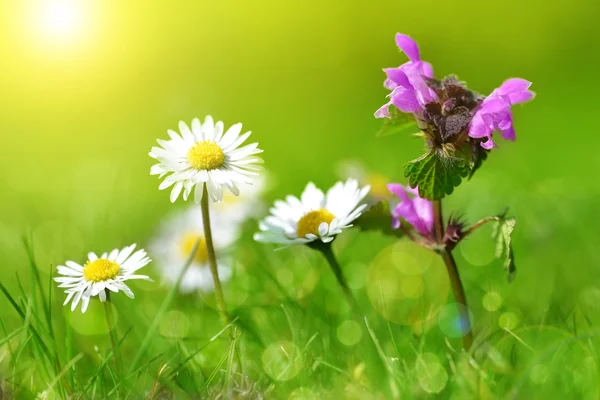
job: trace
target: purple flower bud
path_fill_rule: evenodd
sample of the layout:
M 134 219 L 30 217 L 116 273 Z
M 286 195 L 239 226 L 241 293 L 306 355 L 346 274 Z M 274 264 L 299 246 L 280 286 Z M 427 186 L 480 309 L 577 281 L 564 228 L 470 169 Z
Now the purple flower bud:
M 430 64 L 421 60 L 418 46 L 414 40 L 408 36 L 398 33 L 396 36 L 396 42 L 399 48 L 409 57 L 409 61 L 396 68 L 391 68 L 383 69 L 388 78 L 384 81 L 384 86 L 388 89 L 392 91 L 388 96 L 391 100 L 374 113 L 377 118 L 389 117 L 389 106 L 393 105 L 403 112 L 410 113 L 418 113 L 423 111 L 427 103 L 437 100 L 436 94 L 427 84 L 424 78 L 433 78 L 433 69 Z

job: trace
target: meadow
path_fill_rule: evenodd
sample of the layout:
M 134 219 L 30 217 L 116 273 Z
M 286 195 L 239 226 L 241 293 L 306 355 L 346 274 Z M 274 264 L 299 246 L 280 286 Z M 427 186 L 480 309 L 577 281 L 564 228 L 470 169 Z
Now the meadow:
M 540 0 L 432 2 L 427 8 L 417 2 L 387 1 L 351 5 L 343 1 L 183 2 L 175 6 L 170 2 L 91 2 L 86 6 L 57 1 L 1 4 L 0 14 L 7 17 L 0 45 L 5 60 L 0 70 L 2 155 L 0 165 L 0 398 L 82 399 L 195 398 L 336 399 L 438 398 L 593 399 L 600 397 L 600 288 L 597 217 L 600 204 L 597 110 L 598 6 L 592 0 L 580 0 L 553 6 Z M 256 242 L 252 237 L 273 201 L 289 194 L 299 196 L 309 180 L 324 190 L 351 174 L 380 194 L 381 183 L 406 182 L 402 166 L 423 153 L 423 142 L 408 135 L 375 136 L 383 123 L 372 115 L 385 102 L 384 69 L 406 61 L 393 42 L 396 31 L 413 35 L 440 77 L 454 72 L 481 93 L 488 93 L 509 77 L 522 77 L 532 81 L 536 100 L 514 108 L 517 141 L 500 141 L 481 169 L 443 202 L 446 214 L 458 215 L 470 224 L 507 208 L 517 221 L 513 242 L 517 272 L 511 283 L 495 252 L 491 226 L 484 226 L 453 250 L 467 295 L 475 344 L 464 352 L 455 301 L 441 257 L 405 239 L 355 227 L 344 231 L 332 244 L 361 314 L 353 313 L 326 260 L 307 246 L 286 247 Z M 236 222 L 235 235 L 225 252 L 231 275 L 222 283 L 231 324 L 223 325 L 212 288 L 178 291 L 165 276 L 161 248 L 174 234 L 164 227 L 184 212 L 201 213 L 194 200 L 171 202 L 149 169 L 155 162 L 147 155 L 157 138 L 167 139 L 167 130 L 208 114 L 227 126 L 240 122 L 264 151 L 264 189 L 255 193 L 246 219 Z M 104 305 L 93 297 L 86 312 L 63 305 L 66 295 L 52 280 L 66 260 L 84 263 L 89 251 L 100 253 L 134 244 L 147 250 L 153 261 L 140 271 L 155 281 L 130 283 L 135 300 L 118 293 L 111 297 L 108 325 Z M 218 215 L 236 212 L 242 204 L 232 200 L 212 209 L 215 227 L 228 228 Z M 46 20 L 58 3 L 72 5 L 77 12 Z

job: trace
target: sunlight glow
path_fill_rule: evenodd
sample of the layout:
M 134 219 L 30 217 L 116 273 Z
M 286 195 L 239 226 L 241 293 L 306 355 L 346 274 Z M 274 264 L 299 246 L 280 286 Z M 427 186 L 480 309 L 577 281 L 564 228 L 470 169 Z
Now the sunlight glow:
M 78 7 L 77 3 L 73 1 L 63 0 L 46 0 L 41 10 L 41 23 L 43 30 L 46 35 L 59 36 L 63 37 L 74 36 L 81 24 L 81 11 Z

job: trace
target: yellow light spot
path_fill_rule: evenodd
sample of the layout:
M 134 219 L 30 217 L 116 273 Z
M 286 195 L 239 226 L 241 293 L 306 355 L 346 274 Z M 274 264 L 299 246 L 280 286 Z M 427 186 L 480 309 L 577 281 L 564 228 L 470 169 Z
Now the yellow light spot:
M 98 259 L 93 261 L 89 261 L 84 265 L 83 275 L 86 280 L 93 282 L 99 282 L 104 281 L 115 278 L 119 274 L 120 270 L 120 265 L 116 262 L 105 259 Z
M 370 174 L 366 183 L 371 186 L 370 193 L 377 198 L 385 198 L 390 196 L 390 193 L 387 187 L 389 180 L 384 176 L 380 174 Z
M 321 223 L 325 222 L 328 224 L 336 217 L 331 213 L 323 208 L 319 210 L 311 211 L 303 216 L 298 222 L 297 230 L 297 234 L 299 238 L 304 238 L 308 234 L 313 234 L 318 236 L 318 228 Z
M 198 239 L 200 239 L 200 242 L 194 256 L 194 261 L 201 264 L 206 262 L 208 259 L 206 248 L 206 242 L 203 236 L 192 232 L 188 232 L 183 235 L 180 241 L 180 246 L 182 253 L 185 258 L 189 257 Z
M 188 151 L 187 158 L 192 167 L 197 170 L 213 170 L 224 166 L 225 156 L 222 149 L 214 141 L 201 141 L 203 142 L 198 142 Z
M 482 300 L 483 306 L 486 310 L 492 312 L 496 311 L 501 307 L 502 303 L 502 298 L 498 293 L 494 291 L 489 291 L 491 292 L 486 293 Z

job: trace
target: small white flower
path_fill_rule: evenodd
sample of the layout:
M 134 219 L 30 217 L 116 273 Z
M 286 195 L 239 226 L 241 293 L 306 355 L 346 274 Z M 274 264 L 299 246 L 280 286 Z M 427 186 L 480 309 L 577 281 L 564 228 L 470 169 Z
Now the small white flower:
M 210 198 L 214 202 L 222 201 L 224 185 L 232 194 L 237 196 L 239 192 L 238 184 L 253 184 L 253 177 L 258 175 L 257 171 L 262 167 L 258 165 L 264 161 L 255 155 L 263 151 L 257 148 L 258 143 L 253 143 L 242 147 L 238 147 L 250 136 L 251 132 L 246 132 L 240 136 L 242 125 L 238 123 L 232 126 L 224 133 L 224 125 L 222 121 L 214 122 L 211 116 L 207 116 L 203 125 L 197 118 L 192 121 L 191 129 L 182 121 L 178 124 L 181 135 L 171 130 L 167 131 L 171 140 L 156 140 L 163 147 L 153 147 L 149 155 L 160 162 L 151 167 L 150 174 L 162 176 L 169 174 L 159 186 L 160 190 L 173 186 L 170 197 L 171 202 L 175 201 L 182 192 L 185 201 L 195 187 L 195 202 L 200 203 L 205 185 Z
M 325 243 L 331 242 L 337 234 L 352 226 L 351 222 L 358 218 L 367 206 L 366 204 L 360 204 L 369 191 L 369 186 L 360 189 L 356 180 L 350 179 L 345 182 L 338 182 L 325 194 L 312 183 L 307 185 L 300 199 L 294 196 L 287 196 L 286 201 L 276 201 L 270 215 L 260 222 L 259 227 L 261 232 L 255 234 L 253 239 L 262 242 L 285 244 L 306 243 L 319 239 Z
M 106 301 L 106 289 L 116 293 L 122 290 L 129 298 L 134 298 L 134 294 L 124 282 L 133 279 L 151 280 L 148 276 L 133 274 L 138 270 L 146 265 L 151 261 L 142 248 L 133 254 L 136 245 L 134 244 L 121 250 L 115 249 L 98 257 L 93 251 L 88 254 L 88 260 L 83 266 L 72 261 L 67 261 L 65 266 L 58 266 L 57 270 L 61 276 L 53 279 L 61 285 L 57 286 L 66 289 L 67 297 L 64 303 L 65 306 L 72 298 L 71 311 L 75 309 L 80 300 L 82 303 L 82 312 L 86 311 L 91 297 L 98 295 L 102 302 Z
M 201 239 L 191 264 L 184 275 L 179 288 L 182 293 L 189 293 L 196 290 L 209 291 L 214 290 L 213 278 L 209 266 L 203 227 L 201 209 L 197 207 L 191 207 L 186 210 L 182 211 L 165 220 L 161 225 L 158 236 L 150 243 L 150 248 L 156 259 L 155 266 L 157 266 L 165 283 L 172 285 L 176 282 L 191 253 L 196 242 Z M 218 266 L 219 276 L 221 282 L 227 281 L 231 275 L 231 270 L 228 259 L 222 256 L 226 249 L 238 238 L 240 223 L 230 219 L 225 219 L 219 214 L 215 213 L 211 218 L 211 228 Z

